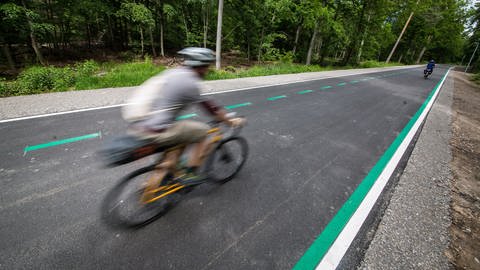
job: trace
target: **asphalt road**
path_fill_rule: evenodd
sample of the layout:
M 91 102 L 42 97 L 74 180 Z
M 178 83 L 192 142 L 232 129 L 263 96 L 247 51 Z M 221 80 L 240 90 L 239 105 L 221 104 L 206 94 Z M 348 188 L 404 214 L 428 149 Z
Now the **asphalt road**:
M 120 116 L 120 108 L 106 109 L 5 123 L 0 124 L 0 269 L 227 269 L 291 269 L 300 258 L 411 118 L 447 70 L 439 67 L 429 80 L 424 80 L 420 68 L 328 79 L 213 95 L 223 105 L 252 103 L 234 110 L 248 118 L 249 122 L 243 133 L 250 145 L 250 155 L 246 165 L 236 179 L 222 186 L 205 185 L 189 194 L 179 205 L 162 218 L 142 229 L 135 231 L 120 231 L 109 228 L 100 221 L 99 206 L 106 193 L 121 177 L 135 169 L 148 164 L 151 159 L 146 159 L 112 169 L 104 169 L 95 153 L 105 139 L 124 132 L 126 126 Z M 101 137 L 25 152 L 25 147 L 99 132 Z

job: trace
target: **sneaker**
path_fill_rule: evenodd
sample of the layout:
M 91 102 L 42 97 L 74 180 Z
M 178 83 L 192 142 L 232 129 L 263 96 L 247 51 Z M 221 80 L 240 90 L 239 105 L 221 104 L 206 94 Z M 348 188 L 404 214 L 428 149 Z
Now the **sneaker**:
M 181 177 L 181 182 L 185 185 L 195 185 L 203 183 L 206 179 L 205 177 L 196 173 L 189 172 L 191 173 L 187 173 Z

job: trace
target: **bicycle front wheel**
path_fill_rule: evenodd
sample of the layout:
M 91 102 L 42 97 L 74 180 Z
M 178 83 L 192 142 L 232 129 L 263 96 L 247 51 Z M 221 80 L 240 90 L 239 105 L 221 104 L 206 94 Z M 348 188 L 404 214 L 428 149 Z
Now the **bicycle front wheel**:
M 152 202 L 146 202 L 142 197 L 144 194 L 148 179 L 154 174 L 155 166 L 149 166 L 135 171 L 124 178 L 108 192 L 103 202 L 101 210 L 103 219 L 108 225 L 116 227 L 132 228 L 144 226 L 160 217 L 168 211 L 178 200 L 179 194 L 175 193 L 170 194 Z
M 215 182 L 224 183 L 232 179 L 240 170 L 243 166 L 247 158 L 248 152 L 248 145 L 246 140 L 241 137 L 232 137 L 219 143 L 211 154 L 207 160 L 206 173 L 209 178 L 210 179 Z

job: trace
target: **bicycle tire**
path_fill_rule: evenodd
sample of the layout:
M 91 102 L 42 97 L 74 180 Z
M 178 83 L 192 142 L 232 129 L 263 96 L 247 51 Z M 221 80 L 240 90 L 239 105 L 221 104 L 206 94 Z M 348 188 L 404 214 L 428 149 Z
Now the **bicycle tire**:
M 140 211 L 145 211 L 149 210 L 150 214 L 140 217 L 141 213 L 130 217 L 124 216 L 119 210 L 119 205 L 124 202 L 121 197 L 124 193 L 125 190 L 133 181 L 137 177 L 148 173 L 154 170 L 156 166 L 152 165 L 147 167 L 142 168 L 135 171 L 126 176 L 109 191 L 102 202 L 101 213 L 103 221 L 109 226 L 121 228 L 137 228 L 142 227 L 154 221 L 162 216 L 172 208 L 178 201 L 179 193 L 174 193 L 149 204 L 141 205 L 140 200 L 140 196 L 134 199 L 138 202 Z M 134 192 L 143 191 L 144 190 L 138 190 Z M 131 194 L 135 196 L 140 194 Z
M 209 156 L 207 160 L 206 170 L 206 174 L 209 179 L 214 182 L 221 183 L 225 183 L 231 180 L 238 173 L 245 163 L 248 155 L 248 145 L 247 141 L 242 137 L 236 136 L 234 137 L 230 137 L 225 140 L 221 141 L 215 148 L 213 152 Z M 238 144 L 240 151 L 240 155 L 238 155 L 239 160 L 234 166 L 231 172 L 224 176 L 219 176 L 214 174 L 213 171 L 215 165 L 216 158 L 220 156 L 217 155 L 225 155 L 224 151 L 228 144 L 234 144 L 232 143 Z M 223 156 L 221 156 L 222 161 L 225 161 Z

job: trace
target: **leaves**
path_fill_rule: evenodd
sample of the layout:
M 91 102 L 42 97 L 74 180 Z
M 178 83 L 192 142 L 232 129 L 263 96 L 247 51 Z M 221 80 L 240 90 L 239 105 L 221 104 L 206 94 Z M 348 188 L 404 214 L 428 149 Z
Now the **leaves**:
M 285 58 L 304 63 L 311 45 L 312 59 L 321 64 L 338 64 L 342 62 L 353 64 L 365 60 L 385 60 L 410 14 L 415 13 L 392 59 L 397 60 L 402 56 L 402 62 L 411 63 L 416 61 L 422 48 L 426 48 L 425 57 L 434 58 L 440 61 L 459 61 L 463 55 L 473 52 L 475 41 L 480 39 L 480 3 L 470 10 L 466 0 L 404 0 L 251 0 L 247 1 L 225 0 L 222 42 L 223 52 L 238 51 L 243 56 L 258 60 L 276 60 Z M 34 32 L 39 44 L 48 44 L 57 56 L 65 49 L 73 49 L 80 43 L 115 50 L 120 50 L 135 54 L 144 42 L 151 43 L 144 49 L 152 51 L 163 40 L 167 52 L 172 53 L 185 46 L 203 46 L 204 41 L 209 48 L 215 47 L 216 18 L 218 0 L 60 0 L 34 1 L 4 0 L 0 6 L 0 43 L 13 45 L 24 44 L 30 46 L 30 32 Z M 470 25 L 467 33 L 464 25 Z M 311 42 L 315 30 L 316 39 Z

